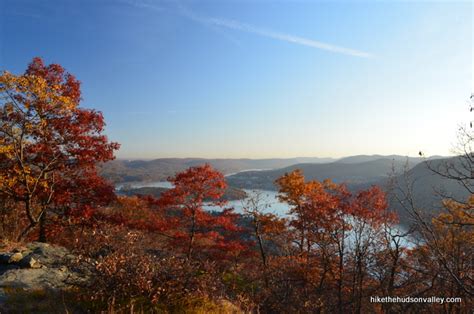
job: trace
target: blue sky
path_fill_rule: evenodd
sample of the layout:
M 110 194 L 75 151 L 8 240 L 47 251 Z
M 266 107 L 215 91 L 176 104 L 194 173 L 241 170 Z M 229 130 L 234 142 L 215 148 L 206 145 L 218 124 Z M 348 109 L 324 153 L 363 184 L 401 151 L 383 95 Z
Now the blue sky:
M 429 155 L 450 153 L 456 141 L 456 131 L 460 124 L 468 122 L 468 99 L 473 89 L 473 7 L 472 2 L 280 1 L 183 1 L 133 0 L 56 1 L 50 0 L 0 0 L 0 69 L 21 74 L 33 56 L 42 56 L 47 63 L 59 63 L 83 82 L 83 106 L 101 110 L 107 120 L 107 136 L 123 145 L 117 155 L 121 158 L 192 157 L 252 158 L 309 156 L 336 157 L 359 154 L 391 154 L 416 155 L 420 149 Z

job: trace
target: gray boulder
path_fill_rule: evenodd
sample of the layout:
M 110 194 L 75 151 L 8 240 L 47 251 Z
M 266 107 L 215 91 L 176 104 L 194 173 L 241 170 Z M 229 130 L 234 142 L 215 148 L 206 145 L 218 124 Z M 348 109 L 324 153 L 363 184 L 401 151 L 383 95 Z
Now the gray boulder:
M 18 252 L 0 252 L 0 306 L 5 296 L 5 291 L 12 289 L 35 290 L 47 289 L 52 290 L 59 290 L 77 287 L 78 285 L 82 285 L 88 281 L 90 273 L 86 271 L 88 267 L 74 267 L 75 256 L 73 255 L 65 248 L 44 243 L 34 242 L 28 244 Z

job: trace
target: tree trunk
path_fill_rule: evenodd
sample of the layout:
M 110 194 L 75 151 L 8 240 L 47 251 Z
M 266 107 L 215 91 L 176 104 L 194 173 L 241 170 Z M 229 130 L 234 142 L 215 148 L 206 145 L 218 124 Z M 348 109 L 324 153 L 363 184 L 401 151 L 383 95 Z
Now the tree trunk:
M 190 238 L 187 253 L 187 260 L 190 260 L 193 251 L 193 247 L 195 235 L 196 223 L 196 211 L 197 210 L 193 209 L 192 218 L 192 223 L 190 233 Z
M 34 227 L 36 227 L 37 223 L 30 223 L 22 233 L 18 236 L 17 241 L 20 242 L 29 234 Z
M 46 211 L 44 210 L 40 218 L 39 225 L 40 229 L 39 232 L 39 236 L 38 241 L 41 242 L 45 243 L 47 242 L 46 233 Z

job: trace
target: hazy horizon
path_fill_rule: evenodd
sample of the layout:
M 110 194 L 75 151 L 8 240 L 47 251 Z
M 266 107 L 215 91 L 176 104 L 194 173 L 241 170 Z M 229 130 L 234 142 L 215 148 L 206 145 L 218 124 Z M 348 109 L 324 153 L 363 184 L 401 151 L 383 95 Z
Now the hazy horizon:
M 330 159 L 336 161 L 344 158 L 360 156 L 372 156 L 389 157 L 394 155 L 403 157 L 416 158 L 421 157 L 418 155 L 389 154 L 388 154 L 357 154 L 353 155 L 348 155 L 337 157 L 301 156 L 281 157 L 271 157 L 273 156 L 267 157 L 256 158 L 248 157 L 211 157 L 187 156 L 185 157 L 167 156 L 162 157 L 162 156 L 146 158 L 140 157 L 135 158 L 119 157 L 115 158 L 118 160 L 132 161 L 139 160 L 148 161 L 160 159 L 204 159 L 208 160 L 233 159 L 237 160 L 242 159 L 256 160 L 265 159 L 319 159 L 323 160 L 326 159 Z M 438 157 L 445 158 L 454 157 L 454 154 L 450 154 L 448 155 L 436 155 L 424 156 L 421 158 L 433 158 Z

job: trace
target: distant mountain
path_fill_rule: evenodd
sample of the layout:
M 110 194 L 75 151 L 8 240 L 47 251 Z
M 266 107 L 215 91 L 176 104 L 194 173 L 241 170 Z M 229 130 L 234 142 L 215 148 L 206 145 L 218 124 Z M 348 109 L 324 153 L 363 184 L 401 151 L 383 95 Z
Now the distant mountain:
M 408 161 L 408 166 L 413 166 L 425 160 L 432 160 L 450 158 L 443 156 L 435 155 L 428 157 L 413 157 L 398 155 L 380 155 L 377 154 L 373 155 L 357 155 L 345 157 L 336 160 L 335 162 L 340 163 L 358 163 L 371 161 L 379 159 L 387 159 L 395 161 L 397 164 L 401 164 L 405 165 Z
M 354 156 L 345 157 L 340 159 L 334 162 L 340 163 L 344 163 L 348 164 L 357 163 L 368 162 L 380 159 L 385 159 L 392 160 L 398 163 L 404 163 L 408 162 L 409 165 L 414 165 L 424 160 L 420 157 L 412 157 L 397 155 L 356 155 Z
M 218 170 L 226 174 L 230 174 L 245 170 L 254 169 L 272 169 L 285 167 L 303 162 L 310 163 L 318 163 L 331 162 L 335 160 L 331 158 L 301 157 L 302 158 L 274 159 L 212 159 L 190 158 L 166 158 L 150 160 L 116 160 L 100 165 L 99 170 L 101 175 L 115 183 L 128 182 L 157 181 L 164 180 L 173 175 L 190 167 L 208 163 Z
M 327 163 L 350 164 L 375 161 L 375 160 L 384 159 L 391 163 L 395 162 L 398 165 L 406 165 L 407 157 L 396 155 L 385 156 L 379 155 L 361 155 L 357 156 L 352 156 L 339 159 L 329 158 L 307 157 L 288 158 L 254 159 L 213 159 L 191 158 L 165 158 L 150 160 L 115 160 L 99 166 L 99 170 L 102 176 L 110 180 L 115 183 L 132 182 L 144 182 L 165 180 L 171 176 L 190 167 L 208 163 L 226 175 L 230 175 L 240 171 L 251 170 L 269 170 L 287 167 L 298 164 L 320 164 Z M 419 158 L 408 157 L 408 166 L 411 167 L 422 160 Z
M 442 166 L 447 163 L 457 165 L 457 169 L 462 169 L 460 166 L 461 161 L 459 157 L 431 160 L 420 163 L 405 174 L 398 175 L 393 181 L 400 189 L 394 190 L 389 194 L 391 208 L 397 211 L 403 224 L 410 224 L 412 221 L 408 213 L 398 201 L 393 197 L 403 198 L 403 193 L 407 191 L 409 185 L 412 192 L 414 205 L 430 218 L 436 215 L 442 210 L 442 199 L 447 198 L 464 201 L 469 197 L 470 193 L 457 181 L 443 177 L 435 173 L 430 169 L 442 169 Z M 390 185 L 388 180 L 385 179 L 377 183 L 387 189 Z M 467 177 L 471 177 L 471 173 L 464 173 Z M 474 179 L 471 179 L 470 185 L 474 185 Z
M 386 158 L 382 158 L 358 163 L 353 162 L 349 163 L 344 163 L 336 162 L 321 164 L 311 164 L 307 163 L 291 165 L 291 166 L 273 170 L 263 171 L 246 171 L 227 177 L 229 185 L 241 188 L 252 189 L 277 190 L 274 184 L 274 181 L 281 176 L 296 169 L 302 170 L 307 180 L 323 180 L 329 178 L 338 183 L 346 183 L 349 185 L 355 185 L 359 186 L 372 184 L 388 177 L 394 167 L 396 171 L 400 171 L 405 166 L 405 161 Z

